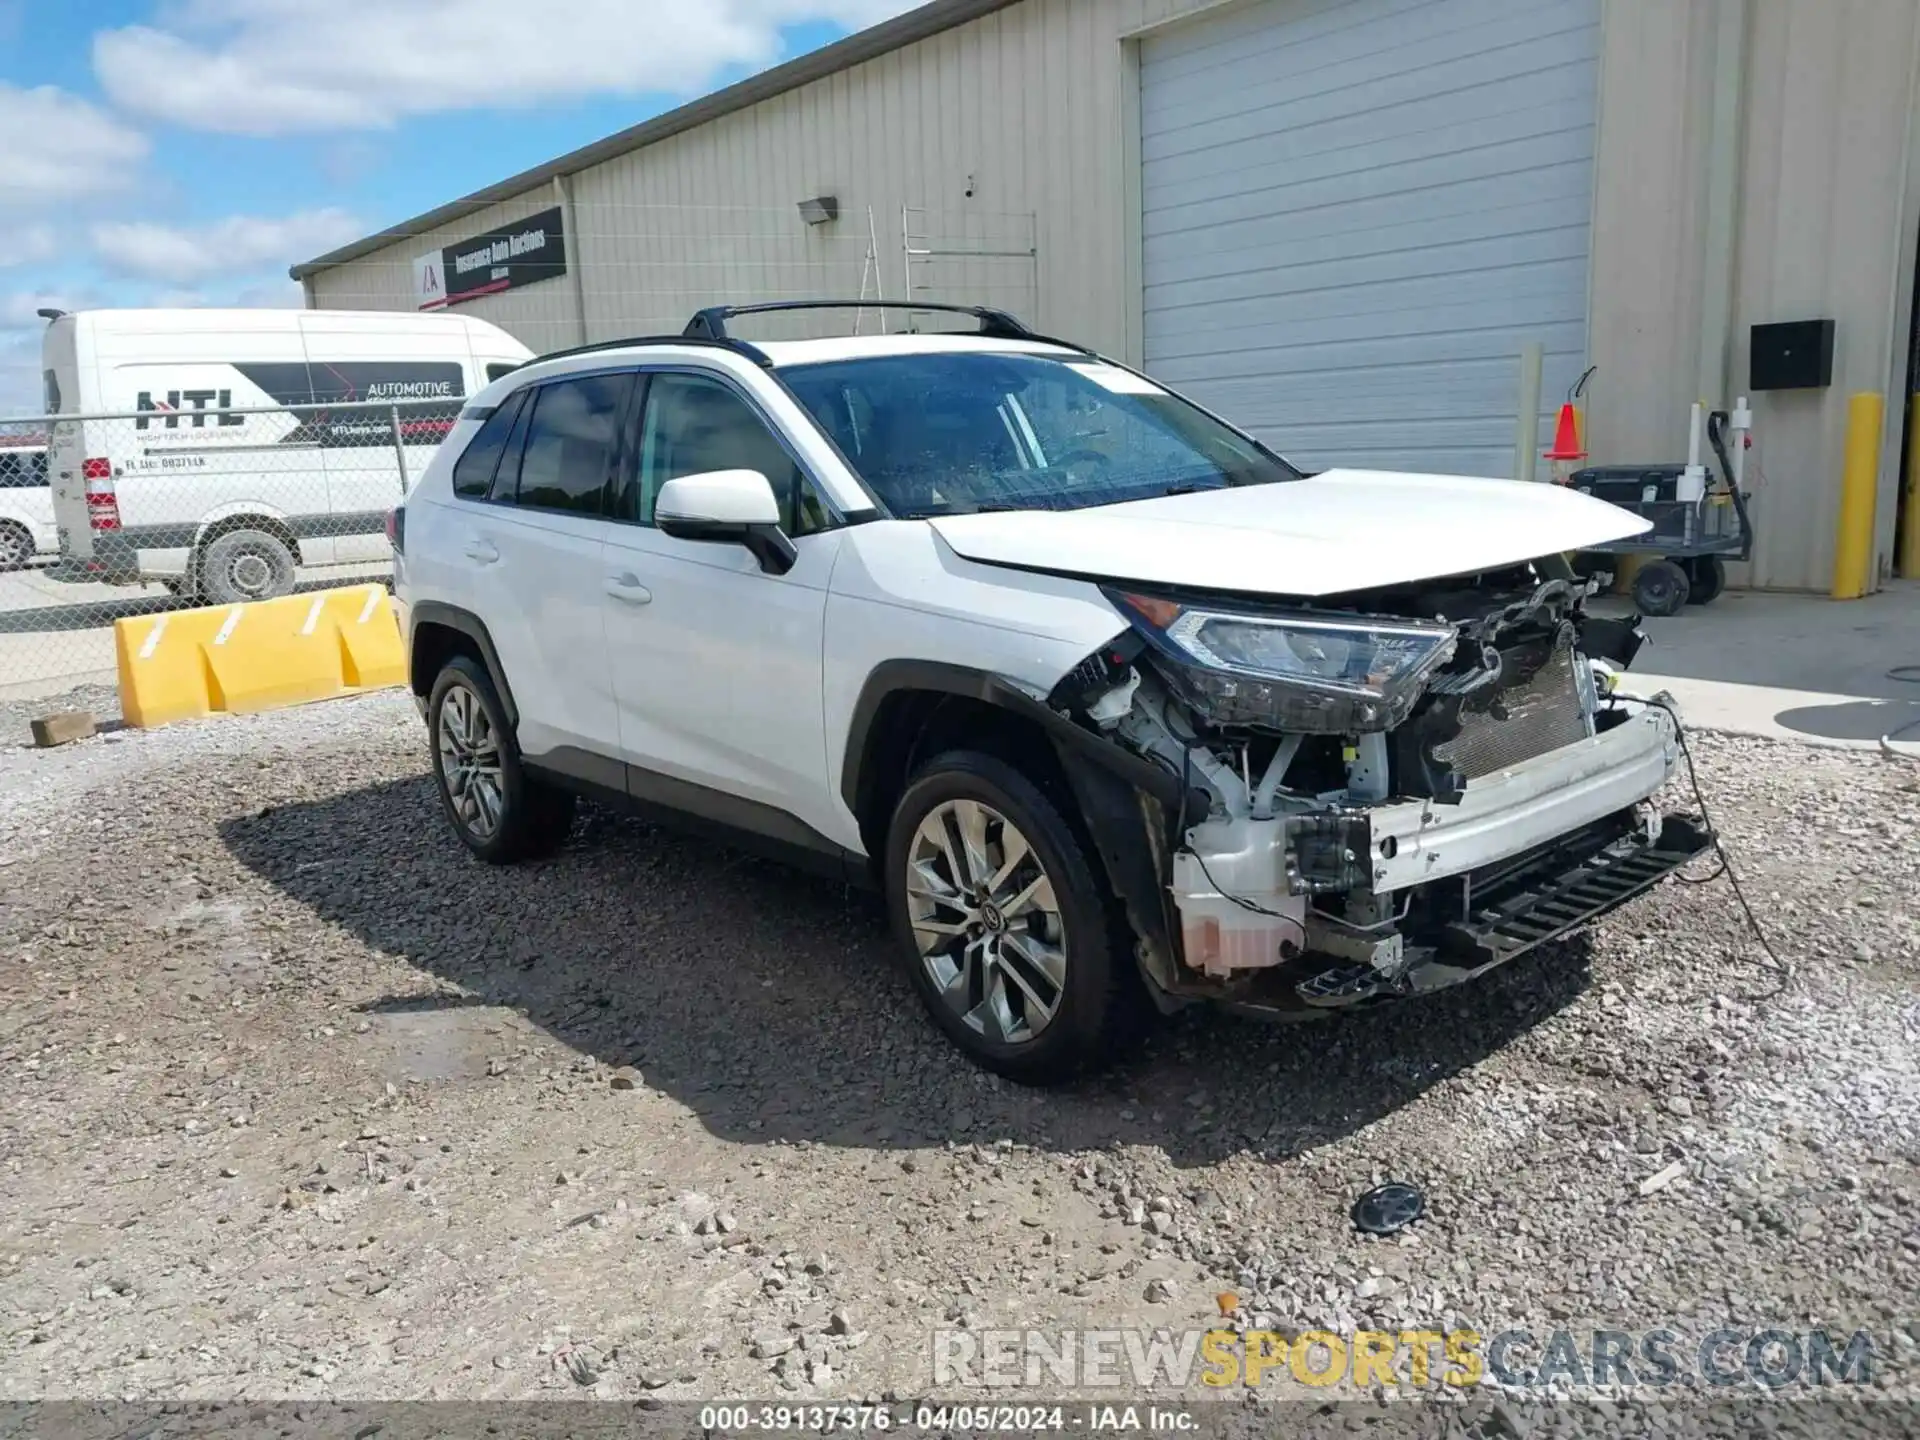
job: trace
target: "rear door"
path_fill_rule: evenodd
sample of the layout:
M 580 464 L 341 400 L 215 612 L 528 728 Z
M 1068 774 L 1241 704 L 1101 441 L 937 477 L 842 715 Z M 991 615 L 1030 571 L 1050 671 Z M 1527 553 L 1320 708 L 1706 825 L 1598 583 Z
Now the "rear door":
M 60 548 L 76 560 L 85 561 L 93 556 L 92 533 L 88 518 L 83 470 L 84 438 L 80 421 L 51 423 L 47 464 L 53 520 L 60 532 Z M 82 317 L 69 314 L 49 324 L 42 341 L 43 404 L 46 415 L 75 413 L 85 408 L 78 362 L 78 331 Z
M 453 473 L 452 556 L 460 577 L 451 588 L 487 625 L 519 711 L 518 740 L 528 757 L 619 787 L 617 714 L 605 643 L 603 568 L 606 499 L 633 384 L 631 372 L 600 372 L 558 378 L 527 390 L 504 433 L 479 433 Z M 500 447 L 490 480 L 467 462 L 485 461 L 495 442 Z
M 471 360 L 464 335 L 456 326 L 421 325 L 411 317 L 397 316 L 390 330 L 369 329 L 362 316 L 348 324 L 320 311 L 300 317 L 316 402 L 357 405 L 316 419 L 326 463 L 328 507 L 325 529 L 335 563 L 354 564 L 383 561 L 390 555 L 384 533 L 385 515 L 402 500 L 410 481 L 422 473 L 453 424 L 467 389 L 467 370 Z

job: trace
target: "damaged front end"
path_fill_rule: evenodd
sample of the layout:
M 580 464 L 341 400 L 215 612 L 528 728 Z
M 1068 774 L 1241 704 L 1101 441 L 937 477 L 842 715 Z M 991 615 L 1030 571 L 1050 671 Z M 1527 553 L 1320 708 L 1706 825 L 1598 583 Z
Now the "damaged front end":
M 1552 559 L 1509 569 L 1295 604 L 1112 588 L 1106 593 L 1132 628 L 1061 682 L 1048 700 L 1053 709 L 1155 767 L 1167 784 L 1126 789 L 1069 771 L 1140 942 L 1141 967 L 1166 1003 L 1205 997 L 1268 1012 L 1306 1014 L 1453 985 L 1598 917 L 1640 893 L 1713 843 L 1702 822 L 1648 807 L 1679 759 L 1678 725 L 1667 708 L 1615 695 L 1613 685 L 1642 642 L 1636 623 L 1587 616 L 1588 588 Z

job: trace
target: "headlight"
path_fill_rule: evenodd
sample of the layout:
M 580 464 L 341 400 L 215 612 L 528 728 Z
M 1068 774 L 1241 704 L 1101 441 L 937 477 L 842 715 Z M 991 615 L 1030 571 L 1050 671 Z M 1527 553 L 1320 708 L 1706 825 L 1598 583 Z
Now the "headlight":
M 1453 656 L 1456 633 L 1452 626 L 1316 615 L 1239 613 L 1185 605 L 1162 598 L 1113 591 L 1108 594 L 1169 664 L 1165 668 L 1187 699 L 1218 725 L 1271 727 L 1293 732 L 1350 734 L 1391 729 L 1405 720 L 1433 673 Z

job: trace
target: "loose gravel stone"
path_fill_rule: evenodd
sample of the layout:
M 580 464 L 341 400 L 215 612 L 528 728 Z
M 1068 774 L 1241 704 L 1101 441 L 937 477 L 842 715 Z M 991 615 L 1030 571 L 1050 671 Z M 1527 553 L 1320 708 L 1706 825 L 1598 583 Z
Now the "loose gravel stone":
M 1866 1329 L 1882 1338 L 1892 1386 L 1910 1383 L 1920 1244 L 1920 799 L 1907 768 L 1844 752 L 1708 735 L 1694 737 L 1702 782 L 1750 897 L 1797 975 L 1777 989 L 1726 886 L 1662 886 L 1593 929 L 1453 991 L 1317 1026 L 1276 1029 L 1209 1012 L 1179 1016 L 1107 1075 L 1044 1095 L 998 1082 L 965 1063 L 921 1017 L 872 903 L 803 875 L 590 809 L 556 858 L 501 870 L 475 863 L 448 833 L 427 774 L 424 732 L 406 696 L 384 695 L 0 755 L 0 1055 L 0 1392 L 12 1397 L 359 1398 L 638 1398 L 663 1377 L 714 1398 L 929 1393 L 931 1332 L 954 1327 L 1532 1328 L 1669 1326 L 1694 1339 L 1723 1324 Z M 1355 1196 L 1389 1177 L 1419 1184 L 1428 1216 L 1391 1240 L 1357 1235 L 1345 1218 Z M 1564 1433 L 1518 1397 L 1505 1414 L 1535 1434 Z M 1504 1425 L 1484 1402 L 1459 1414 L 1459 1434 Z M 1619 1415 L 1598 1433 L 1669 1432 Z

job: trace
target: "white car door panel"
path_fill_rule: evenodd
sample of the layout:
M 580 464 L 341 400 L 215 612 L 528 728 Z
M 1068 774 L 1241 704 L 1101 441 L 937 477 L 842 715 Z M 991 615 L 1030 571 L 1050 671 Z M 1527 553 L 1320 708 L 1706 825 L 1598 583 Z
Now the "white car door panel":
M 525 755 L 563 765 L 582 757 L 553 755 L 570 749 L 607 759 L 619 753 L 619 722 L 607 655 L 602 571 L 608 523 L 602 508 L 633 379 L 629 373 L 570 377 L 528 390 L 496 412 L 455 466 L 450 549 L 468 605 L 487 625 L 519 711 L 518 739 Z
M 786 575 L 769 575 L 741 545 L 676 539 L 651 528 L 624 525 L 609 535 L 604 552 L 607 650 L 619 699 L 622 756 L 631 764 L 792 813 L 816 830 L 823 824 L 826 767 L 821 698 L 821 660 L 828 580 L 840 545 L 837 532 L 807 537 L 797 541 L 798 561 Z
M 825 516 L 787 441 L 777 437 L 756 407 L 718 375 L 662 371 L 649 376 L 625 483 L 618 488 L 601 577 L 609 658 L 619 703 L 621 755 L 638 773 L 628 783 L 637 794 L 652 775 L 703 787 L 793 816 L 818 833 L 831 824 L 822 707 L 822 650 L 828 584 L 843 535 L 825 528 Z M 783 575 L 768 574 L 742 544 L 670 537 L 652 526 L 652 500 L 667 478 L 724 469 L 751 469 L 767 475 L 782 503 L 783 522 L 798 551 L 795 565 Z
M 458 554 L 468 570 L 470 594 L 494 641 L 520 713 L 518 740 L 529 759 L 570 747 L 610 756 L 618 745 L 618 720 L 606 662 L 603 596 L 597 583 L 605 548 L 600 520 L 497 506 L 473 507 L 477 522 L 468 522 Z

